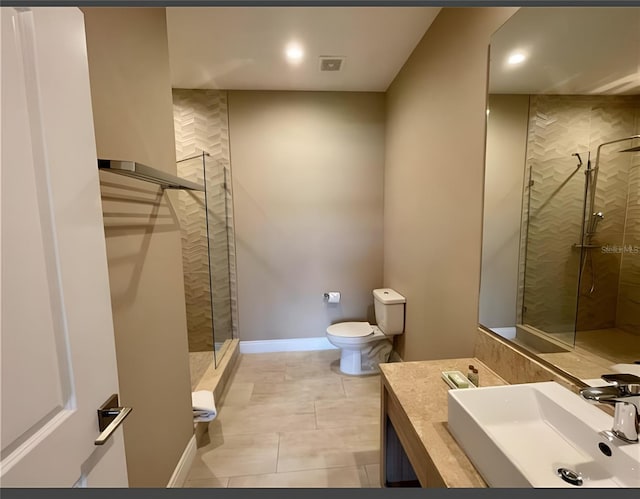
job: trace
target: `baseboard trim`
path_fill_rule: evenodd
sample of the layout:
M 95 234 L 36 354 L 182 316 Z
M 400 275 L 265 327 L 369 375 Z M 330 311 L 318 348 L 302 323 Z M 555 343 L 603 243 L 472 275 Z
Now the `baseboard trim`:
M 314 337 L 310 338 L 279 339 L 271 340 L 239 341 L 240 353 L 244 354 L 276 352 L 301 351 L 307 351 L 336 349 L 336 347 L 330 343 L 326 337 Z
M 186 481 L 188 474 L 195 459 L 197 450 L 195 434 L 189 441 L 167 485 L 167 488 L 179 488 L 183 487 Z

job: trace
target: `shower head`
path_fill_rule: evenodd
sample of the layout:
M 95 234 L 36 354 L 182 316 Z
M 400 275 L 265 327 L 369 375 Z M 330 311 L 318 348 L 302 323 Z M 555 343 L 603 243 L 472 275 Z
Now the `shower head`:
M 633 147 L 619 151 L 617 152 L 636 152 L 640 151 L 640 146 L 636 146 L 634 147 Z
M 600 211 L 600 212 L 593 213 L 592 218 L 592 225 L 591 232 L 592 234 L 596 232 L 596 230 L 598 223 L 604 219 L 604 213 Z
M 576 156 L 579 162 L 576 168 L 580 168 L 583 164 L 582 160 L 579 153 L 573 153 L 572 156 Z

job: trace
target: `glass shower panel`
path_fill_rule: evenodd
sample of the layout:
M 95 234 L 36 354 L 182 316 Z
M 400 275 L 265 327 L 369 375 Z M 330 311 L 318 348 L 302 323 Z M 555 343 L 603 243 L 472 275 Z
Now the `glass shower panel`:
M 622 329 L 633 334 L 640 335 L 640 152 L 630 154 L 629 189 L 628 202 L 625 227 L 624 246 L 625 251 L 622 256 L 619 291 L 617 305 L 617 325 Z M 638 342 L 640 345 L 640 336 Z
M 577 167 L 577 159 L 569 155 L 532 163 L 529 169 L 527 218 L 526 223 L 526 245 L 522 310 L 522 322 L 568 345 L 573 345 L 575 340 L 575 323 L 582 251 L 581 240 L 585 192 L 585 166 Z M 586 159 L 589 152 L 582 152 L 581 157 Z
M 192 385 L 193 390 L 209 367 L 214 364 L 214 336 L 212 316 L 209 263 L 209 244 L 210 238 L 207 223 L 207 192 L 193 191 L 179 191 L 178 196 L 182 247 L 186 313 L 187 319 L 188 344 Z M 204 184 L 204 155 L 197 156 L 177 162 L 177 174 L 185 179 Z
M 586 265 L 583 274 L 577 320 L 577 331 L 595 335 L 615 328 L 633 334 L 640 334 L 640 152 L 620 154 L 620 150 L 630 146 L 629 142 L 603 147 L 600 159 L 595 201 L 593 211 L 603 213 L 603 218 L 597 226 L 594 236 L 598 249 L 593 250 L 591 262 Z
M 614 144 L 603 148 L 599 161 L 594 203 L 590 206 L 590 192 L 587 198 L 584 217 L 594 229 L 591 233 L 586 228 L 585 237 L 586 246 L 583 265 L 576 322 L 576 330 L 580 332 L 591 331 L 596 332 L 616 327 L 616 315 L 623 260 L 625 260 L 625 225 L 629 192 L 629 156 L 617 153 L 621 147 Z M 596 155 L 595 150 L 591 155 L 592 161 Z M 578 335 L 579 340 L 584 335 Z
M 206 178 L 206 195 L 209 251 L 208 253 L 211 296 L 212 326 L 216 366 L 220 363 L 232 339 L 232 318 L 230 265 L 230 233 L 231 223 L 229 215 L 229 204 L 231 200 L 228 190 L 228 165 L 225 161 L 204 156 Z
M 188 337 L 192 380 L 199 380 L 209 365 L 218 366 L 233 337 L 233 322 L 231 300 L 231 249 L 230 240 L 233 234 L 230 212 L 231 195 L 229 187 L 229 164 L 204 153 L 177 162 L 178 173 L 181 177 L 205 185 L 205 191 L 179 191 L 179 212 L 181 231 Z

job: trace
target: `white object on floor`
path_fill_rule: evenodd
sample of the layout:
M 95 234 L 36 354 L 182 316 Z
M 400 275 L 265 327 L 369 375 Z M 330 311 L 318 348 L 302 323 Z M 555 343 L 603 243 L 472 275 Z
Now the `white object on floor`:
M 217 415 L 217 411 L 215 405 L 213 392 L 205 390 L 199 390 L 201 391 L 192 392 L 192 402 L 194 422 L 207 422 L 213 420 Z

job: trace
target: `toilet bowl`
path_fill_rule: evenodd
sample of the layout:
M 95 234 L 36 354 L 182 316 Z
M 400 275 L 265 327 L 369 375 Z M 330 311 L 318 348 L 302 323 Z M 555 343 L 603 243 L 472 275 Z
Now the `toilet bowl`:
M 377 363 L 386 361 L 391 350 L 391 343 L 378 327 L 367 322 L 346 322 L 335 324 L 327 328 L 327 337 L 330 343 L 341 349 L 340 367 L 342 373 L 354 375 L 378 372 Z M 370 353 L 376 353 L 380 354 L 377 362 L 371 358 Z M 374 345 L 378 347 L 376 352 L 372 352 Z
M 326 331 L 328 342 L 341 349 L 340 371 L 346 374 L 355 375 L 371 374 L 379 371 L 378 364 L 387 361 L 392 349 L 391 337 L 402 333 L 404 328 L 404 310 L 405 298 L 395 291 L 389 288 L 381 288 L 373 291 L 374 299 L 374 306 L 377 325 L 372 325 L 367 322 L 343 322 L 334 324 L 328 327 Z

